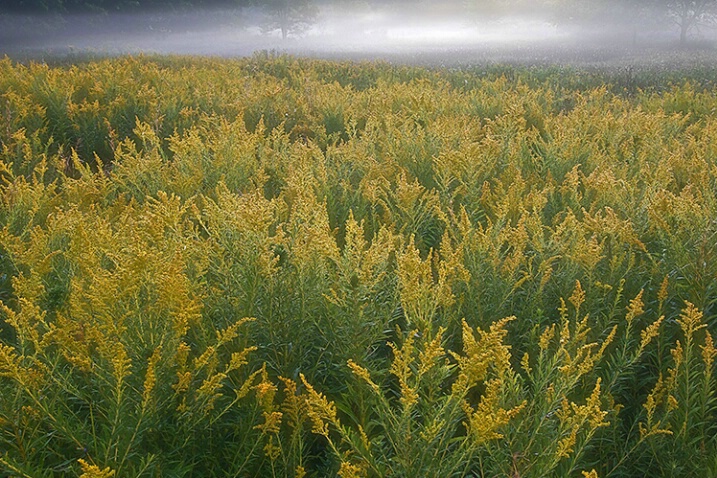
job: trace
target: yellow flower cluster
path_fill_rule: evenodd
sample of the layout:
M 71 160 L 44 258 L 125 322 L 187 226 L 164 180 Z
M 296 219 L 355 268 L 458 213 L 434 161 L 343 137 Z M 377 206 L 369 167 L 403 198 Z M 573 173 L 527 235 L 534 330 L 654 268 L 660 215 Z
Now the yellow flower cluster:
M 715 455 L 715 343 L 717 172 L 717 102 L 713 91 L 689 84 L 627 94 L 615 86 L 583 86 L 590 78 L 563 71 L 432 71 L 395 65 L 336 63 L 259 55 L 242 60 L 121 58 L 57 67 L 0 60 L 0 448 L 0 474 L 65 473 L 88 477 L 201 474 L 208 476 L 305 476 L 322 472 L 345 476 L 598 476 L 671 473 L 673 464 L 692 471 L 715 464 L 699 457 Z

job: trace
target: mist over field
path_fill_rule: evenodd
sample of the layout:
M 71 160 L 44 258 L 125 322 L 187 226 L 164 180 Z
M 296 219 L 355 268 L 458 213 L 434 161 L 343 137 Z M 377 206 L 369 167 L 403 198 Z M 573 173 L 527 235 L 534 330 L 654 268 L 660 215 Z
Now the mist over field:
M 399 477 L 717 477 L 717 0 L 0 0 L 0 477 L 317 477 L 366 478 Z
M 575 0 L 569 9 L 547 3 L 538 8 L 535 3 L 506 7 L 504 3 L 477 3 L 477 8 L 469 2 L 373 2 L 315 3 L 297 19 L 258 4 L 241 7 L 166 9 L 140 12 L 58 13 L 31 15 L 0 11 L 0 53 L 17 58 L 42 58 L 81 55 L 114 55 L 130 53 L 206 55 L 227 57 L 244 56 L 263 51 L 333 58 L 388 59 L 446 64 L 469 61 L 540 63 L 562 62 L 594 64 L 609 61 L 660 61 L 666 56 L 680 58 L 685 46 L 699 49 L 701 55 L 711 57 L 717 37 L 713 21 L 694 21 L 682 40 L 679 23 L 664 12 L 624 9 L 619 1 L 599 11 Z

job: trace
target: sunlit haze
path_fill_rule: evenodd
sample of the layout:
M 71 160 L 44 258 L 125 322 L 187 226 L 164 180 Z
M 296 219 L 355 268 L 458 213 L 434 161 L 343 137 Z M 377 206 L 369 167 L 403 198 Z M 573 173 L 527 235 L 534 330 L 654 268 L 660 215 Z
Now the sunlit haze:
M 430 55 L 433 60 L 450 61 L 458 55 L 498 61 L 549 61 L 553 55 L 567 55 L 587 61 L 600 61 L 603 57 L 644 52 L 655 47 L 674 48 L 679 38 L 679 29 L 667 20 L 653 21 L 649 15 L 636 19 L 620 17 L 620 12 L 612 12 L 608 22 L 603 18 L 574 21 L 569 12 L 563 18 L 548 10 L 504 10 L 490 13 L 418 3 L 412 6 L 406 2 L 388 6 L 366 5 L 349 10 L 345 2 L 340 5 L 322 4 L 314 18 L 299 31 L 289 31 L 284 39 L 279 28 L 267 28 L 267 12 L 258 7 L 223 10 L 189 10 L 146 14 L 52 15 L 40 17 L 28 17 L 6 14 L 0 16 L 0 52 L 21 58 L 73 55 L 113 55 L 129 53 L 209 55 L 230 57 L 245 56 L 261 51 L 331 57 L 380 58 L 393 55 Z M 708 25 L 699 25 L 690 32 L 692 42 L 711 48 L 717 38 L 716 30 Z

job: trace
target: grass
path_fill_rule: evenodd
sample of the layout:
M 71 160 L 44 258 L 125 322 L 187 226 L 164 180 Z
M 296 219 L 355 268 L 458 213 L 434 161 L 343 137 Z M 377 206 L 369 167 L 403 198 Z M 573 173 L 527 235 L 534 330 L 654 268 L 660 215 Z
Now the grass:
M 0 469 L 8 476 L 538 476 L 717 476 L 714 344 L 717 291 L 717 143 L 714 87 L 700 71 L 678 79 L 667 73 L 627 80 L 619 73 L 511 67 L 441 70 L 376 63 L 345 63 L 260 55 L 242 60 L 131 57 L 53 66 L 0 61 L 0 299 L 3 305 L 0 332 Z

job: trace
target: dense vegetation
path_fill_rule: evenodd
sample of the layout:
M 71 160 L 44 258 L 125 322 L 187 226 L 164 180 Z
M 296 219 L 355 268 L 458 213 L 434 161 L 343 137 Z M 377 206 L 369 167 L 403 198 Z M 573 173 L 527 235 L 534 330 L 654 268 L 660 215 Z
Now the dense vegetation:
M 692 79 L 675 84 L 644 74 L 644 90 L 615 76 L 563 70 L 434 71 L 381 64 L 348 64 L 258 56 L 235 61 L 170 58 L 125 58 L 58 67 L 0 61 L 0 466 L 3 476 L 342 476 L 501 476 L 528 477 L 717 476 L 717 414 L 714 335 L 717 331 L 717 102 L 714 87 Z

